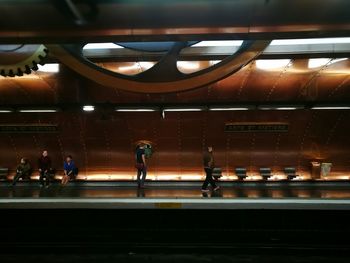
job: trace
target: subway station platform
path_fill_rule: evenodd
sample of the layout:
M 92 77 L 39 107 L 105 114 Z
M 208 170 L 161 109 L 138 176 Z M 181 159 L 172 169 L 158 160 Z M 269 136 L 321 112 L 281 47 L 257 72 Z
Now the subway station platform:
M 52 184 L 48 188 L 42 187 L 36 182 L 20 182 L 15 187 L 7 183 L 1 183 L 0 188 L 0 208 L 39 209 L 50 208 L 60 208 L 67 209 L 71 208 L 116 209 L 284 209 L 339 210 L 350 210 L 350 183 L 346 182 L 230 182 L 219 183 L 221 187 L 218 191 L 201 192 L 201 182 L 148 182 L 145 189 L 137 189 L 134 182 L 73 182 L 63 187 L 56 182 Z

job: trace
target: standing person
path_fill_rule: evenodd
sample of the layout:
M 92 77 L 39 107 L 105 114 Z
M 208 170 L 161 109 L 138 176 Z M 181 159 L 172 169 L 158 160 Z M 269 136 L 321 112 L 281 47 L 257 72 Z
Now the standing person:
M 50 182 L 50 177 L 52 173 L 51 159 L 50 158 L 48 155 L 48 151 L 46 150 L 45 149 L 42 153 L 41 157 L 38 160 L 38 164 L 40 176 L 40 185 L 43 186 L 44 186 L 44 179 L 45 177 L 46 187 L 48 187 Z
M 212 146 L 209 146 L 203 156 L 203 163 L 206 176 L 205 180 L 202 186 L 202 191 L 204 192 L 208 192 L 208 186 L 210 183 L 214 191 L 218 190 L 220 186 L 216 186 L 214 179 L 212 177 L 212 172 L 214 167 L 213 148 Z
M 19 165 L 18 166 L 16 170 L 16 175 L 14 177 L 12 185 L 15 186 L 20 177 L 29 177 L 31 172 L 31 167 L 27 159 L 26 158 L 22 158 Z
M 73 159 L 71 155 L 69 155 L 66 157 L 66 161 L 64 163 L 64 174 L 62 178 L 61 184 L 64 185 L 66 185 L 69 181 L 70 179 L 74 180 L 78 173 L 78 169 L 75 165 L 75 161 L 74 163 Z
M 146 178 L 147 172 L 146 162 L 145 151 L 145 145 L 143 144 L 137 146 L 135 155 L 136 159 L 136 164 L 135 166 L 137 170 L 137 180 L 138 188 L 144 188 L 144 183 Z

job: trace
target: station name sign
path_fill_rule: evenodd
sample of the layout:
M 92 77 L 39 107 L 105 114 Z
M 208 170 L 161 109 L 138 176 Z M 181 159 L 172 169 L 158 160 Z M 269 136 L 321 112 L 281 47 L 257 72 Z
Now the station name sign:
M 278 122 L 235 122 L 231 123 L 225 123 L 225 132 L 288 132 L 289 128 L 289 124 L 288 123 Z
M 53 133 L 58 132 L 58 125 L 46 124 L 35 125 L 33 124 L 23 124 L 19 125 L 15 124 L 17 125 L 0 125 L 0 133 Z

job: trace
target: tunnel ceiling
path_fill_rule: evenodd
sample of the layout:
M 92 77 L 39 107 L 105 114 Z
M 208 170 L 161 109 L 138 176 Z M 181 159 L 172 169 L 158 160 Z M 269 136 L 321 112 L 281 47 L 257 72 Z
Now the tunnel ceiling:
M 0 42 L 24 42 L 57 43 L 80 42 L 85 40 L 98 42 L 108 41 L 183 40 L 206 39 L 221 39 L 228 36 L 234 39 L 250 38 L 271 39 L 276 38 L 297 37 L 347 36 L 350 26 L 348 11 L 350 7 L 349 1 L 345 0 L 332 1 L 324 0 L 297 0 L 291 1 L 269 0 L 237 0 L 233 1 L 221 0 L 211 0 L 189 1 L 180 0 L 172 1 L 163 1 L 157 0 L 145 1 L 137 0 L 131 1 L 117 0 L 81 1 L 42 0 L 30 1 L 13 0 L 9 1 L 1 1 L 0 12 L 1 11 L 0 24 L 7 26 L 0 29 Z
M 75 73 L 61 64 L 59 68 L 59 72 L 51 73 L 39 71 L 27 76 L 11 78 L 0 77 L 0 102 L 2 106 L 29 105 L 47 105 L 101 103 L 137 104 L 188 103 L 221 103 L 258 102 L 262 103 L 269 102 L 302 102 L 313 101 L 346 102 L 350 101 L 350 80 L 349 76 L 350 70 L 350 60 L 346 58 L 334 59 L 307 59 L 273 60 L 271 65 L 271 60 L 258 60 L 252 62 L 236 73 L 220 81 L 206 87 L 184 92 L 165 94 L 138 94 L 101 86 Z M 128 66 L 128 63 L 116 62 L 106 62 L 99 65 L 112 69 Z M 130 71 L 135 71 L 131 66 Z M 277 67 L 273 68 L 276 63 Z

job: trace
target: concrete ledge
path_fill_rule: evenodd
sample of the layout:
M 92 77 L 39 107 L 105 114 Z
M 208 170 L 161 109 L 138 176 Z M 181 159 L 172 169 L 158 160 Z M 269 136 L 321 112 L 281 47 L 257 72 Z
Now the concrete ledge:
M 255 210 L 264 209 L 273 210 L 277 209 L 282 210 L 350 210 L 350 199 L 296 199 L 292 198 L 280 199 L 263 198 L 255 199 L 242 198 L 232 199 L 213 199 L 201 198 L 195 199 L 173 198 L 156 199 L 146 198 L 125 198 L 121 199 L 113 198 L 11 198 L 0 199 L 0 209 L 222 209 Z

